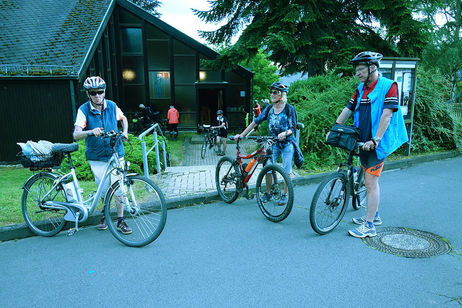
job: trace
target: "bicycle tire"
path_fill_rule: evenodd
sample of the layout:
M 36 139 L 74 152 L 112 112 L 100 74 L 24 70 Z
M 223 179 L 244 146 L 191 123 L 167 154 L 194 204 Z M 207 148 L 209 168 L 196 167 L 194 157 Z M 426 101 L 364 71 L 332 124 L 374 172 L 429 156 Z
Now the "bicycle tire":
M 66 214 L 66 210 L 54 210 L 40 207 L 41 199 L 46 193 L 50 191 L 50 193 L 45 201 L 56 201 L 67 202 L 64 188 L 60 183 L 52 192 L 51 190 L 55 180 L 60 177 L 52 173 L 48 172 L 40 172 L 31 177 L 25 184 L 21 203 L 23 216 L 26 223 L 29 228 L 34 234 L 42 236 L 50 237 L 55 235 L 63 229 L 66 223 L 63 216 Z
M 366 208 L 367 196 L 367 191 L 366 187 L 364 183 L 364 171 L 365 170 L 361 169 L 358 176 L 358 183 L 354 183 L 354 190 L 352 204 L 353 208 L 356 210 L 360 209 L 362 207 Z
M 228 156 L 223 156 L 219 161 L 216 168 L 216 172 L 215 177 L 217 190 L 222 200 L 227 203 L 231 203 L 235 201 L 239 195 L 238 188 L 238 183 L 240 180 L 240 174 L 239 167 L 236 162 L 232 158 Z
M 201 159 L 204 159 L 205 158 L 206 148 L 207 150 L 207 145 L 208 141 L 206 136 L 204 136 L 204 137 L 201 148 Z
M 125 181 L 126 190 L 125 194 L 121 189 L 120 180 L 114 183 L 108 191 L 105 198 L 104 213 L 108 227 L 114 237 L 127 246 L 138 247 L 148 245 L 159 237 L 165 225 L 167 216 L 167 205 L 163 194 L 159 187 L 152 181 L 145 177 L 138 175 L 127 175 Z M 118 212 L 117 214 L 118 206 L 123 201 L 123 211 L 124 221 L 132 228 L 132 232 L 125 234 L 118 230 Z M 126 205 L 129 201 L 130 208 Z
M 322 235 L 329 233 L 338 225 L 345 214 L 350 195 L 347 177 L 344 172 L 337 172 L 326 177 L 317 188 L 312 200 L 310 210 L 310 224 L 314 231 Z
M 292 210 L 294 197 L 293 184 L 289 175 L 285 172 L 283 168 L 275 164 L 269 164 L 262 169 L 257 177 L 256 188 L 256 196 L 258 205 L 265 218 L 273 222 L 279 222 L 287 218 Z M 263 199 L 264 195 L 267 191 L 266 182 L 262 187 L 262 181 L 266 174 L 271 174 L 271 179 L 272 181 L 270 191 L 271 198 L 267 201 Z M 284 188 L 284 183 L 287 185 L 287 201 L 284 205 L 280 203 Z M 278 182 L 278 178 L 282 178 L 284 182 L 283 183 Z

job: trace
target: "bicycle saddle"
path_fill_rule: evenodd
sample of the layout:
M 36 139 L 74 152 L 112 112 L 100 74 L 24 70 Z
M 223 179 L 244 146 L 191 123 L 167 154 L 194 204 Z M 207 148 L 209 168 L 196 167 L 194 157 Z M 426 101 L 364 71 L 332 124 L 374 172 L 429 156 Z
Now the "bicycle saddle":
M 78 150 L 79 146 L 78 143 L 65 144 L 61 143 L 56 143 L 52 145 L 52 152 L 57 153 L 70 153 Z

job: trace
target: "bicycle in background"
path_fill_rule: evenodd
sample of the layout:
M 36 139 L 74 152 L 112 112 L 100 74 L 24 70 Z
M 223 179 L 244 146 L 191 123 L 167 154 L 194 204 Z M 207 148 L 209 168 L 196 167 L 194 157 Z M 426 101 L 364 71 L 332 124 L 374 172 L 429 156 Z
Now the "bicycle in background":
M 289 176 L 282 167 L 272 162 L 272 145 L 278 140 L 277 137 L 261 136 L 248 136 L 247 139 L 255 140 L 259 145 L 258 149 L 248 155 L 241 155 L 240 148 L 240 140 L 236 142 L 237 155 L 235 159 L 228 156 L 222 157 L 219 161 L 216 168 L 216 184 L 218 193 L 224 202 L 231 203 L 235 201 L 241 192 L 246 189 L 246 199 L 252 199 L 256 196 L 258 205 L 265 218 L 273 222 L 279 222 L 287 218 L 291 211 L 293 206 L 294 194 L 292 181 Z M 257 167 L 263 163 L 263 169 L 259 172 L 256 183 L 256 193 L 254 194 L 249 192 L 249 182 Z M 281 203 L 281 197 L 286 193 L 288 197 L 287 203 Z M 242 162 L 243 159 L 252 159 L 248 164 Z M 229 140 L 233 141 L 235 136 L 228 136 Z
M 201 148 L 201 158 L 204 160 L 207 149 L 213 149 L 213 150 L 216 154 L 218 150 L 218 147 L 216 141 L 218 133 L 217 129 L 213 129 L 212 130 L 211 125 L 204 125 L 206 124 L 202 125 L 202 129 L 204 133 L 204 137 Z
M 66 222 L 72 222 L 75 228 L 68 231 L 68 235 L 72 235 L 79 230 L 78 224 L 87 220 L 94 211 L 103 192 L 104 183 L 110 180 L 112 174 L 117 176 L 118 180 L 112 184 L 105 194 L 103 207 L 107 225 L 112 235 L 127 246 L 144 246 L 154 241 L 161 233 L 166 223 L 167 211 L 166 201 L 161 191 L 154 182 L 147 178 L 130 172 L 128 161 L 123 166 L 115 149 L 115 144 L 122 142 L 123 134 L 113 133 L 103 133 L 102 138 L 110 138 L 110 142 L 113 153 L 96 192 L 90 195 L 87 200 L 83 200 L 82 193 L 71 158 L 70 153 L 78 150 L 78 144 L 53 144 L 52 149 L 52 155 L 38 161 L 31 160 L 26 156 L 21 157 L 22 166 L 41 171 L 28 178 L 23 187 L 22 211 L 26 223 L 33 233 L 42 236 L 53 236 L 59 233 L 65 226 Z M 117 210 L 122 206 L 125 220 L 132 228 L 132 234 L 123 234 L 117 230 Z M 69 173 L 64 173 L 53 169 L 59 166 L 66 155 L 71 169 Z
M 344 215 L 351 196 L 352 198 L 352 205 L 355 210 L 365 206 L 367 197 L 367 191 L 364 182 L 364 169 L 360 166 L 358 171 L 353 163 L 354 156 L 359 156 L 359 149 L 365 143 L 357 142 L 353 150 L 349 152 L 346 162 L 340 162 L 336 172 L 330 175 L 323 180 L 318 187 L 312 199 L 310 210 L 310 223 L 314 231 L 322 235 L 331 232 L 340 222 Z

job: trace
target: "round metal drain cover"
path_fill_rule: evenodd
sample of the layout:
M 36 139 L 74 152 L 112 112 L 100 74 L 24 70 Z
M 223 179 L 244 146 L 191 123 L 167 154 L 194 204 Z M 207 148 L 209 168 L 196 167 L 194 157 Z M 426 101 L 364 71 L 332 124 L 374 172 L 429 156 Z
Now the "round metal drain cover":
M 413 229 L 398 227 L 386 227 L 378 229 L 377 236 L 364 238 L 363 242 L 369 246 L 380 251 L 399 256 L 410 258 L 425 258 L 448 253 L 452 251 L 452 248 L 449 242 L 441 237 L 432 233 Z

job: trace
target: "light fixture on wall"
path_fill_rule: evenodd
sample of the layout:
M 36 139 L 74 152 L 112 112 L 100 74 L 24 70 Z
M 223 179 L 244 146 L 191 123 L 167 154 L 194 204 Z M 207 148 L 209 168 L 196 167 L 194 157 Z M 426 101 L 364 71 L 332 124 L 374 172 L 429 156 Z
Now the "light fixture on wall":
M 204 71 L 200 71 L 199 76 L 199 80 L 202 81 L 206 79 L 206 72 Z
M 134 80 L 136 76 L 135 72 L 133 70 L 129 69 L 125 69 L 124 71 L 123 69 L 122 76 L 125 81 L 129 81 L 129 82 Z

